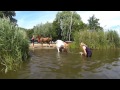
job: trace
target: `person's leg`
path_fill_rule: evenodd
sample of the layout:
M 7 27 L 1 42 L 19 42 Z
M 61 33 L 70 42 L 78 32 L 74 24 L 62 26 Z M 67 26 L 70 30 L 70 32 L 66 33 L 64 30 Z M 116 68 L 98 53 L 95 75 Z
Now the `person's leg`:
M 34 39 L 33 41 L 33 49 L 34 47 Z

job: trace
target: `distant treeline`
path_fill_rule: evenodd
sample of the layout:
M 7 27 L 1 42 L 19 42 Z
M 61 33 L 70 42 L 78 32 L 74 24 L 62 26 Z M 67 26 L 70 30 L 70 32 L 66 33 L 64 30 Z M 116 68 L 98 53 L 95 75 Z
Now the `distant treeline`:
M 103 27 L 100 26 L 99 19 L 97 19 L 94 15 L 89 18 L 87 24 L 83 22 L 79 14 L 76 13 L 78 12 L 65 11 L 61 11 L 63 12 L 58 12 L 56 15 L 56 17 L 52 23 L 46 22 L 48 23 L 42 24 L 42 23 L 37 25 L 33 27 L 33 29 L 26 30 L 27 32 L 28 37 L 31 38 L 33 34 L 37 36 L 38 35 L 40 35 L 44 37 L 52 37 L 54 41 L 58 39 L 60 39 L 64 41 L 73 41 L 77 43 L 82 41 L 92 48 L 95 49 L 102 49 L 115 48 L 119 48 L 120 44 L 120 38 L 118 33 L 114 30 L 107 30 L 105 33 Z

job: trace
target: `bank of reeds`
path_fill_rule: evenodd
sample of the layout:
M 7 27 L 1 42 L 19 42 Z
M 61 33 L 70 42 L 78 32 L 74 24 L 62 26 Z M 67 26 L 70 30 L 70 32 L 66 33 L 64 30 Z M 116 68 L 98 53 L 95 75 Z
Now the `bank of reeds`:
M 7 18 L 8 19 L 4 18 L 2 20 L 0 17 L 0 64 L 1 64 L 3 68 L 2 70 L 4 70 L 6 72 L 10 70 L 18 70 L 16 69 L 20 68 L 21 65 L 24 59 L 25 61 L 28 57 L 29 46 L 27 36 L 25 31 L 17 27 L 16 27 L 12 24 L 11 24 L 9 19 Z
M 75 32 L 74 35 L 74 42 L 75 43 L 71 44 L 70 48 L 73 49 L 76 47 L 76 48 L 79 47 L 79 43 L 82 42 L 83 42 L 87 45 L 92 49 L 115 49 L 120 47 L 120 38 L 117 32 L 112 30 L 109 30 L 105 32 L 101 31 L 91 31 L 83 30 L 85 31 Z

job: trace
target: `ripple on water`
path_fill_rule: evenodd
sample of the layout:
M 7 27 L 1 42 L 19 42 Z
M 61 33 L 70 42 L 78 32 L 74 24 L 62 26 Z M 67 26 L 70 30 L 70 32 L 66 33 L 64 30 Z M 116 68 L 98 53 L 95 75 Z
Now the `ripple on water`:
M 78 78 L 85 79 L 101 79 L 116 78 L 120 78 L 120 65 L 119 50 L 117 54 L 116 51 L 102 51 L 96 51 L 98 50 L 93 51 L 93 56 L 89 59 L 82 59 L 80 55 L 74 54 L 57 53 L 57 50 L 44 50 L 44 49 L 39 50 L 35 49 L 32 53 L 32 57 L 28 62 L 24 63 L 23 67 L 17 72 L 7 73 L 9 74 L 3 75 L 5 74 L 0 74 L 0 78 L 7 78 L 32 79 L 72 79 Z

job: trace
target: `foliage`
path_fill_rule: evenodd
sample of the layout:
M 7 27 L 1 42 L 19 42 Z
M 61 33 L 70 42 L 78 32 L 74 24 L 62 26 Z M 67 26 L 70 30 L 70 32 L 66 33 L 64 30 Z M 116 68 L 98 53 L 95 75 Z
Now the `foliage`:
M 113 47 L 120 47 L 120 40 L 119 36 L 117 32 L 112 30 L 108 30 L 106 33 L 108 42 L 112 45 L 111 46 L 113 45 Z
M 10 70 L 15 70 L 19 68 L 23 60 L 26 60 L 28 58 L 28 54 L 29 48 L 28 39 L 25 31 L 17 27 L 10 23 L 10 19 L 8 18 L 2 18 L 4 19 L 0 19 L 0 43 L 1 41 L 0 46 L 0 64 L 4 66 L 3 67 L 5 71 L 6 72 Z
M 91 48 L 94 49 L 102 49 L 115 48 L 119 48 L 120 46 L 120 38 L 116 31 L 109 31 L 105 32 L 101 31 L 97 32 L 98 31 L 92 31 L 92 32 L 88 30 L 83 30 L 85 31 L 75 32 L 74 37 L 74 41 L 76 42 L 80 42 L 78 43 L 83 42 Z
M 104 30 L 102 29 L 104 28 L 100 27 L 100 23 L 98 23 L 99 19 L 97 19 L 94 15 L 88 19 L 89 25 L 89 29 L 93 31 Z
M 58 31 L 56 32 L 58 32 L 60 37 L 63 37 L 60 39 L 65 40 L 69 40 L 69 35 L 71 40 L 73 38 L 72 34 L 73 36 L 73 33 L 77 30 L 78 32 L 81 27 L 82 27 L 83 23 L 81 19 L 80 15 L 75 12 L 65 11 L 62 12 L 58 12 L 54 21 L 55 21 L 54 24 L 56 22 L 58 26 L 59 29 L 57 29 Z
M 0 11 L 0 18 L 5 18 L 3 17 L 8 18 L 10 18 L 10 22 L 15 23 L 13 24 L 17 25 L 17 20 L 14 18 L 12 18 L 16 15 L 15 11 Z
M 26 30 L 27 36 L 30 40 L 31 39 L 34 33 L 34 30 L 32 29 L 28 29 Z
M 37 25 L 33 28 L 34 32 L 34 34 L 39 35 L 46 37 L 50 37 L 54 36 L 54 33 L 52 29 L 52 23 L 46 22 L 48 23 L 42 24 L 42 23 Z

